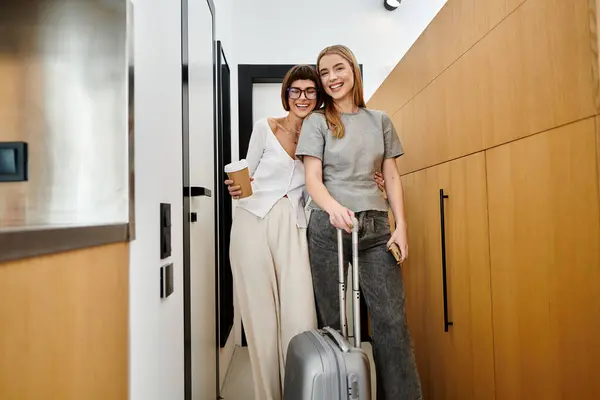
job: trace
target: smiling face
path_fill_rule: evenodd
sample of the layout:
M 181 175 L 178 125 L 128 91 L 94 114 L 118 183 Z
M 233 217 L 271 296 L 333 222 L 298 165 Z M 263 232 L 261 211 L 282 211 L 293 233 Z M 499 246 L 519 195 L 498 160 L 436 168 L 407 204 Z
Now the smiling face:
M 337 54 L 325 54 L 320 60 L 318 66 L 322 84 L 327 94 L 336 101 L 342 100 L 348 96 L 352 96 L 354 85 L 354 75 L 352 67 L 346 59 Z
M 303 119 L 316 108 L 318 91 L 316 83 L 311 80 L 302 79 L 293 81 L 288 90 L 288 95 L 289 111 L 299 118 Z

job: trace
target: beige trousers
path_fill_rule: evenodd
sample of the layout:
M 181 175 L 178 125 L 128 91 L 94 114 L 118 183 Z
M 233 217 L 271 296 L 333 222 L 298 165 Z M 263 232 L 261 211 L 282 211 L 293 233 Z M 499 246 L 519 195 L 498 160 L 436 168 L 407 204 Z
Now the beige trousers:
M 231 233 L 230 256 L 234 285 L 247 340 L 254 383 L 256 400 L 280 400 L 282 396 L 286 353 L 289 342 L 296 334 L 316 328 L 316 314 L 306 235 L 306 229 L 298 228 L 296 224 L 296 215 L 288 198 L 281 198 L 263 220 L 243 209 L 237 207 Z

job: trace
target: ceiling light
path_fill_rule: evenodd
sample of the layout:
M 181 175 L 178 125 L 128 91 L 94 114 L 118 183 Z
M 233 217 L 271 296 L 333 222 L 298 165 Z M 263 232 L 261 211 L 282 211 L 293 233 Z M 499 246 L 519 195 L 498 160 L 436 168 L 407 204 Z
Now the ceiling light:
M 401 0 L 384 0 L 384 6 L 386 10 L 391 11 L 392 11 L 398 8 L 401 2 Z

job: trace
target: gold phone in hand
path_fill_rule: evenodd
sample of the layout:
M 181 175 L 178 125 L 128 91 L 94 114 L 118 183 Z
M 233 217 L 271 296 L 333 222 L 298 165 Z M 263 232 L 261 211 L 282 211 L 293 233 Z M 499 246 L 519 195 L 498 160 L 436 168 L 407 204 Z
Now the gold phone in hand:
M 401 256 L 401 252 L 399 248 L 396 243 L 392 243 L 392 244 L 388 249 L 388 251 L 390 251 L 398 263 L 400 263 Z

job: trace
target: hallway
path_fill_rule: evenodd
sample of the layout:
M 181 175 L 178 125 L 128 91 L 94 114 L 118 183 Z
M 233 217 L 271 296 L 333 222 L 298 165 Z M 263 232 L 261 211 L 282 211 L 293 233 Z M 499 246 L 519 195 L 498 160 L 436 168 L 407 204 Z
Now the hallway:
M 306 177 L 346 192 L 339 204 L 357 212 L 389 210 L 389 227 L 383 215 L 369 226 L 408 242 L 410 256 L 400 264 L 402 293 L 371 284 L 394 300 L 403 299 L 424 399 L 565 399 L 600 399 L 600 34 L 600 0 L 360 0 L 334 1 L 227 0 L 4 0 L 0 6 L 0 349 L 0 400 L 254 400 L 254 389 L 245 329 L 262 330 L 261 317 L 242 325 L 240 310 L 261 297 L 293 297 L 284 307 L 306 304 L 294 289 L 305 286 L 277 269 L 277 281 L 294 284 L 251 287 L 262 263 L 271 265 L 267 252 L 259 258 L 260 230 L 250 229 L 237 241 L 250 249 L 234 252 L 249 268 L 231 268 L 231 231 L 236 209 L 253 208 L 229 195 L 225 165 L 254 157 L 255 215 L 265 219 L 271 203 L 296 192 L 311 200 Z M 362 136 L 333 138 L 326 120 L 302 130 L 302 123 L 324 98 L 336 106 L 335 95 L 349 102 L 343 120 L 361 121 L 361 114 L 380 115 L 374 123 L 348 123 Z M 397 163 L 387 163 L 387 185 L 403 186 L 399 194 L 386 187 L 383 199 L 350 188 L 375 187 L 366 177 L 384 168 L 380 160 L 359 168 L 372 147 Z M 301 78 L 284 80 L 295 65 L 319 65 L 319 50 L 338 44 L 349 46 L 357 61 L 328 62 Z M 322 168 L 305 175 L 295 147 L 311 137 Z M 360 306 L 362 339 L 373 335 L 365 300 Z M 280 229 L 269 247 L 277 252 L 290 242 Z M 398 383 L 399 369 L 383 367 L 378 376 Z M 299 195 L 295 208 L 296 227 L 304 230 L 303 206 Z M 309 256 L 318 286 L 335 280 L 317 278 L 323 263 Z M 365 111 L 347 89 L 359 80 Z M 257 122 L 268 119 L 271 132 L 256 140 Z M 372 392 L 376 391 L 372 345 L 363 343 L 371 364 Z M 346 281 L 347 316 L 352 314 L 351 280 Z M 324 180 L 324 170 L 355 172 Z M 302 321 L 281 309 L 279 322 Z M 395 321 L 405 313 L 396 309 L 380 320 Z M 301 257 L 278 258 L 288 268 Z M 352 158 L 341 148 L 349 143 L 357 151 Z M 249 152 L 251 136 L 262 150 Z M 261 162 L 272 177 L 255 172 Z M 377 330 L 397 337 L 398 328 Z M 271 352 L 277 345 L 263 338 Z M 374 267 L 361 272 L 380 274 Z M 349 337 L 356 331 L 349 320 Z

